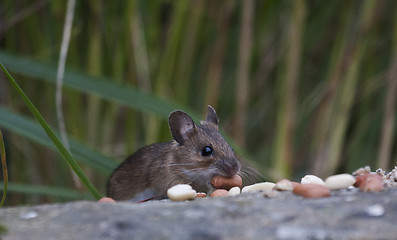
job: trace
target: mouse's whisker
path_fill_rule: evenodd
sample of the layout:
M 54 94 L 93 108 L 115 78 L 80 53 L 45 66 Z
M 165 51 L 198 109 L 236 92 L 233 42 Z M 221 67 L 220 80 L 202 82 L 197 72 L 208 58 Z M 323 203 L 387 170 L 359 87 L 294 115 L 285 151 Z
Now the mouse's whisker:
M 167 167 L 171 167 L 186 166 L 191 166 L 194 164 L 190 163 L 180 163 L 176 164 L 177 163 L 173 164 L 164 164 L 156 166 L 150 166 L 151 169 L 158 169 Z
M 183 176 L 188 179 L 192 182 L 193 182 L 202 177 L 202 174 L 199 174 L 203 172 L 203 171 L 199 169 L 194 168 L 192 169 L 182 169 L 178 172 L 174 172 L 174 173 L 176 177 Z
M 264 179 L 260 173 L 254 169 L 249 167 L 245 167 L 239 171 L 239 176 L 240 174 L 246 184 L 253 184 L 264 180 Z

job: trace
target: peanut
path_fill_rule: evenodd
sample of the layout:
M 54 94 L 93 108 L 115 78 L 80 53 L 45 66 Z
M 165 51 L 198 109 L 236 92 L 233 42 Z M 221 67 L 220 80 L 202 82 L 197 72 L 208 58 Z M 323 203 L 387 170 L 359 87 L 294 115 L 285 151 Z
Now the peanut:
M 203 192 L 199 192 L 197 193 L 195 198 L 204 198 L 208 195 L 207 194 Z
M 326 197 L 330 196 L 330 189 L 324 185 L 309 183 L 307 184 L 300 184 L 295 186 L 293 190 L 293 193 L 297 195 L 303 196 L 305 198 L 319 198 Z
M 340 174 L 329 176 L 325 181 L 325 185 L 332 190 L 343 189 L 344 189 L 352 185 L 356 182 L 356 179 L 351 175 L 346 173 L 344 174 Z
M 186 184 L 179 184 L 172 187 L 167 190 L 167 194 L 168 198 L 174 201 L 182 201 L 194 199 L 196 197 L 197 193 L 190 185 Z
M 301 184 L 318 184 L 323 185 L 325 184 L 323 180 L 320 178 L 314 175 L 305 175 L 301 180 Z
M 246 186 L 242 189 L 242 192 L 259 191 L 263 191 L 272 190 L 275 185 L 275 183 L 267 182 L 263 182 L 261 183 L 257 183 L 252 185 Z
M 108 197 L 104 197 L 99 200 L 98 201 L 98 202 L 103 203 L 115 203 L 116 201 L 112 198 Z
M 275 190 L 282 191 L 289 191 L 293 190 L 293 186 L 291 181 L 286 179 L 281 179 L 283 180 L 279 180 L 276 184 L 274 188 Z
M 380 175 L 376 174 L 367 174 L 363 175 L 360 175 L 356 177 L 356 182 L 355 186 L 359 187 L 361 191 L 368 192 L 377 192 L 382 191 L 384 190 L 383 179 Z
M 239 187 L 235 187 L 231 188 L 228 192 L 228 196 L 233 196 L 238 195 L 242 192 L 241 191 Z
M 212 192 L 210 196 L 213 197 L 223 197 L 228 196 L 228 191 L 224 189 L 216 189 L 216 190 Z

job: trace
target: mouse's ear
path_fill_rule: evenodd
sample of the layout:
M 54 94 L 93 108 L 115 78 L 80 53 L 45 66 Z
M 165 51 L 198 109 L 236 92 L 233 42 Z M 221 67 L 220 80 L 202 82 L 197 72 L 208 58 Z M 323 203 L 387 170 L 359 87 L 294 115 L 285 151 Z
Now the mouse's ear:
M 214 124 L 217 126 L 218 124 L 218 118 L 216 114 L 216 112 L 214 108 L 212 106 L 208 105 L 207 115 L 206 117 L 206 121 Z
M 169 124 L 170 130 L 174 140 L 178 142 L 179 144 L 183 144 L 185 141 L 189 136 L 195 129 L 195 125 L 193 119 L 183 111 L 178 110 L 173 112 L 172 112 L 169 117 Z

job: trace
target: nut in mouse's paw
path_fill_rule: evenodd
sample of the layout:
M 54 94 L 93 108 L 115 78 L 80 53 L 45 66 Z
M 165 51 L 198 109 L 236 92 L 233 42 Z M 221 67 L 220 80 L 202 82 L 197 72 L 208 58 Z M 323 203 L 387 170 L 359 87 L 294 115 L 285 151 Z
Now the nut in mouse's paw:
M 242 178 L 238 175 L 233 176 L 235 177 L 229 178 L 228 178 L 220 176 L 214 176 L 211 180 L 211 185 L 216 189 L 222 189 L 229 190 L 233 187 L 237 187 L 241 188 L 242 186 Z

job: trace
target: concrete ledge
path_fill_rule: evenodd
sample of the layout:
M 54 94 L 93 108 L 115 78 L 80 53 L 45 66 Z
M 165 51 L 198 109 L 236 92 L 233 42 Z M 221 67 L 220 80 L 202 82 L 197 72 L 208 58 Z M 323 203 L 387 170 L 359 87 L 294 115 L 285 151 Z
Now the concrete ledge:
M 28 207 L 5 208 L 0 210 L 0 224 L 7 228 L 7 233 L 1 235 L 2 239 L 55 239 L 60 240 L 85 239 L 397 239 L 397 188 L 390 188 L 385 191 L 377 193 L 364 193 L 355 189 L 349 190 L 333 191 L 331 197 L 319 199 L 305 199 L 296 196 L 289 192 L 282 192 L 273 198 L 264 198 L 262 193 L 243 194 L 235 197 L 213 198 L 199 199 L 188 202 L 171 202 L 167 200 L 148 202 L 139 204 L 126 202 L 118 203 L 72 202 L 64 204 L 43 205 Z

